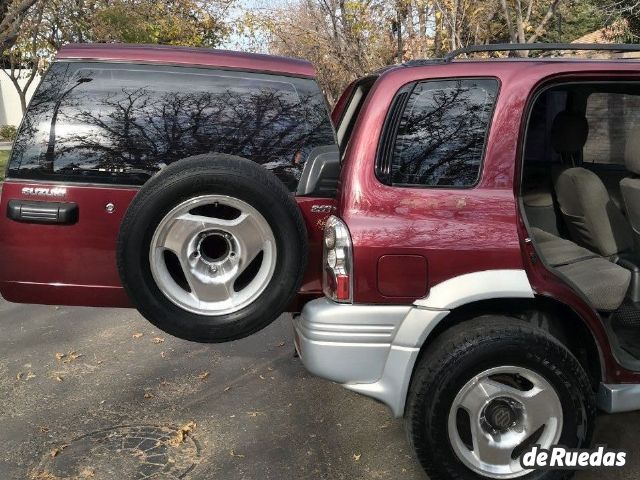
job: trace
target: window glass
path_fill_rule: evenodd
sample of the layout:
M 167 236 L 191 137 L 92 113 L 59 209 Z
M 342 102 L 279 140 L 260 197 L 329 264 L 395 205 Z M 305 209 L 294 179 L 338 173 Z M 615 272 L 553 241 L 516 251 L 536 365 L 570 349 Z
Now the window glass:
M 444 186 L 465 187 L 474 185 L 478 179 L 488 127 L 498 87 L 497 81 L 488 79 L 465 79 L 463 80 L 430 81 L 417 84 L 411 93 L 399 124 L 392 155 L 391 175 L 393 184 L 429 186 Z
M 52 67 L 33 98 L 18 136 L 10 164 L 9 174 L 20 178 L 57 179 L 112 183 L 140 184 L 164 166 L 189 156 L 211 152 L 238 155 L 262 164 L 273 171 L 294 191 L 309 152 L 315 147 L 336 144 L 324 98 L 314 80 L 272 75 L 230 72 L 193 68 L 105 64 L 56 63 Z
M 613 93 L 597 92 L 589 95 L 585 113 L 589 127 L 589 135 L 583 151 L 583 163 L 612 164 L 624 165 L 624 154 L 627 134 L 632 131 L 634 127 L 640 124 L 640 96 L 621 93 Z

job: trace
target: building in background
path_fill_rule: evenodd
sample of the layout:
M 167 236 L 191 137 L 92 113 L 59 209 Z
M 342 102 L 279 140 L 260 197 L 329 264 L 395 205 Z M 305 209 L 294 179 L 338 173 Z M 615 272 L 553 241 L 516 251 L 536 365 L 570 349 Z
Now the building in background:
M 19 126 L 23 115 L 20 104 L 20 98 L 9 76 L 4 72 L 0 72 L 0 126 L 7 125 Z M 27 94 L 27 104 L 40 81 L 40 77 L 38 74 L 32 83 Z M 22 74 L 20 81 L 21 85 L 25 84 L 30 73 L 27 69 Z

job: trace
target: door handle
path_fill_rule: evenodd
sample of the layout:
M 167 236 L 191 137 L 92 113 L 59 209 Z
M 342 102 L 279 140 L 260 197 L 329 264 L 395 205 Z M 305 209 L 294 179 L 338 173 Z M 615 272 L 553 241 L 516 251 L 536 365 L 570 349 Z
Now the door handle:
M 67 225 L 75 224 L 78 221 L 79 213 L 78 205 L 74 203 L 9 200 L 7 210 L 7 215 L 9 219 L 20 222 L 29 223 Z

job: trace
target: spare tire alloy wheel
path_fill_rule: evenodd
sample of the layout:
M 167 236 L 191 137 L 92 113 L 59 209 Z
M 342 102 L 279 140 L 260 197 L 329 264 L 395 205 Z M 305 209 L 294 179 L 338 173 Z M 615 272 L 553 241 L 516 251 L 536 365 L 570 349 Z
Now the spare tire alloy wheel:
M 557 444 L 569 449 L 589 448 L 595 414 L 595 396 L 588 376 L 578 361 L 566 347 L 547 332 L 515 318 L 487 315 L 463 322 L 445 331 L 429 346 L 416 365 L 407 400 L 405 422 L 409 439 L 420 462 L 431 480 L 519 479 L 534 480 L 563 480 L 573 476 L 570 470 L 535 470 L 524 468 L 519 459 L 536 444 L 545 450 Z
M 199 315 L 221 315 L 235 312 L 254 302 L 265 290 L 273 276 L 277 255 L 274 235 L 269 225 L 260 212 L 244 201 L 232 197 L 219 195 L 204 195 L 183 202 L 166 215 L 157 227 L 151 242 L 149 258 L 153 277 L 162 293 L 178 307 Z M 256 272 L 246 285 L 236 285 L 237 281 L 260 253 L 262 257 Z M 213 212 L 238 212 L 236 218 L 229 219 L 190 213 L 208 208 Z M 168 252 L 178 258 L 181 271 L 176 275 L 176 266 Z M 176 281 L 175 276 L 186 278 L 186 283 Z
M 307 252 L 307 236 L 304 220 L 294 197 L 274 174 L 256 163 L 239 157 L 219 154 L 205 154 L 177 161 L 166 167 L 143 185 L 129 206 L 121 225 L 117 248 L 118 267 L 123 286 L 137 309 L 153 324 L 172 335 L 189 340 L 203 342 L 222 342 L 243 338 L 264 328 L 285 311 L 299 288 L 306 268 Z

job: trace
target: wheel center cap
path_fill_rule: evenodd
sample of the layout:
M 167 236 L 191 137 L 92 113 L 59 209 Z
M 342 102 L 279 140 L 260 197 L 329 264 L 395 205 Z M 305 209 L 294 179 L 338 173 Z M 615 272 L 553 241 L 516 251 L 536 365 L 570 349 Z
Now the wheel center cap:
M 230 234 L 225 233 L 215 231 L 217 232 L 208 232 L 201 235 L 196 250 L 201 259 L 208 264 L 219 264 L 228 258 L 233 253 L 233 247 Z
M 487 422 L 491 428 L 499 432 L 504 432 L 515 426 L 519 418 L 519 415 L 514 405 L 508 399 L 495 399 L 490 402 L 485 409 L 484 416 Z

